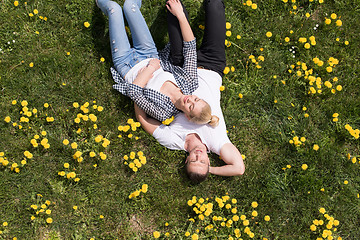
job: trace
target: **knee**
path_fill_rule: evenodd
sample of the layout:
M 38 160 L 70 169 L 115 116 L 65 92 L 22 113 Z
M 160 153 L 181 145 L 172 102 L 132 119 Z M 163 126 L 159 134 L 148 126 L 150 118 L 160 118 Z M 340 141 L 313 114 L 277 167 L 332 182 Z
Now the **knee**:
M 121 12 L 122 10 L 119 4 L 113 1 L 109 1 L 106 6 L 108 13 L 109 14 L 113 14 L 117 12 Z
M 125 13 L 128 13 L 135 12 L 140 9 L 139 3 L 138 2 L 140 1 L 132 0 L 126 0 L 123 6 L 123 9 Z

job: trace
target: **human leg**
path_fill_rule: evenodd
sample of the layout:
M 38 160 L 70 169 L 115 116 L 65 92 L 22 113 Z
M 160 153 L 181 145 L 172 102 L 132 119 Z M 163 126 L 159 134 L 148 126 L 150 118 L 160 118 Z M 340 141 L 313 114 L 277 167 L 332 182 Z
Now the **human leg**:
M 207 69 L 212 70 L 218 73 L 223 77 L 223 71 L 226 65 L 225 46 L 225 37 L 226 27 L 225 12 L 225 8 L 223 0 L 204 0 L 205 16 L 205 30 L 203 39 L 202 44 L 198 52 L 198 66 L 201 66 Z
M 153 57 L 158 59 L 158 52 L 148 27 L 140 11 L 141 4 L 141 0 L 126 0 L 123 7 L 125 17 L 129 25 L 132 36 L 133 46 L 137 55 L 138 60 L 140 61 L 147 58 Z
M 132 50 L 126 33 L 125 28 L 123 13 L 121 7 L 115 2 L 108 0 L 97 0 L 97 5 L 109 19 L 109 30 L 110 42 L 112 57 L 115 69 L 119 72 L 123 78 L 132 67 L 124 63 L 128 62 L 131 56 Z
M 178 19 L 170 12 L 167 9 L 167 22 L 168 32 L 170 44 L 170 56 L 173 64 L 178 66 L 182 66 L 183 64 L 184 59 L 183 54 L 183 40 L 181 31 Z M 188 13 L 181 1 L 180 1 L 183 7 L 183 10 L 185 14 L 187 19 L 189 19 Z

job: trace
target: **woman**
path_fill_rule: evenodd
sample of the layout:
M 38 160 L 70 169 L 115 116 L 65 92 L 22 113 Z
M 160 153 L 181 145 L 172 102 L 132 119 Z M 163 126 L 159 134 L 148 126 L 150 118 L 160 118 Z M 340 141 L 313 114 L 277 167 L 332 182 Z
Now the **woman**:
M 161 67 L 157 50 L 146 23 L 140 11 L 141 4 L 141 0 L 126 0 L 123 7 L 123 10 L 132 34 L 133 44 L 132 49 L 126 34 L 123 15 L 121 7 L 115 2 L 108 0 L 97 0 L 97 4 L 102 11 L 109 17 L 109 30 L 112 55 L 115 69 L 111 69 L 112 74 L 116 83 L 113 87 L 123 94 L 128 96 L 141 108 L 148 114 L 159 121 L 163 121 L 172 117 L 182 110 L 190 121 L 200 124 L 209 124 L 216 127 L 219 118 L 211 115 L 211 108 L 207 103 L 196 96 L 191 94 L 198 87 L 196 55 L 196 41 L 183 10 L 181 3 L 177 0 L 169 0 L 167 3 L 168 10 L 178 19 L 180 25 L 183 41 L 183 49 L 184 63 L 182 67 L 172 65 L 169 61 L 168 53 L 169 45 L 165 48 L 164 52 L 161 56 Z

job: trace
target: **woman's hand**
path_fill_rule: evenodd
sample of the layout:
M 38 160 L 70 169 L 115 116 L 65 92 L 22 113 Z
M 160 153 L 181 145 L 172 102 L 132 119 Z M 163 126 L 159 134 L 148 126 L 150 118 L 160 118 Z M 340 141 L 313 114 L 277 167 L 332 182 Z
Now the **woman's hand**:
M 181 3 L 180 0 L 168 0 L 166 4 L 167 9 L 176 17 L 179 19 L 180 17 L 184 17 L 185 15 L 183 11 L 183 8 Z
M 155 58 L 153 60 L 152 58 L 149 62 L 147 67 L 150 67 L 154 69 L 154 72 L 160 68 L 160 60 Z

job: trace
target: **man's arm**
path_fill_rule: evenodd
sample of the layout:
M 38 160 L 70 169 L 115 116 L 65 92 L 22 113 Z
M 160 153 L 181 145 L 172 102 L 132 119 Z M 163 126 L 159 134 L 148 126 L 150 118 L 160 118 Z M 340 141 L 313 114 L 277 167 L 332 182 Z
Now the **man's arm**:
M 222 146 L 222 147 L 220 151 L 220 156 L 222 160 L 226 163 L 226 165 L 219 167 L 210 167 L 209 172 L 212 174 L 223 176 L 236 176 L 241 175 L 243 174 L 245 170 L 245 166 L 244 165 L 243 160 L 239 151 L 232 143 L 227 143 Z
M 152 135 L 156 128 L 162 124 L 158 121 L 152 118 L 148 117 L 146 113 L 140 108 L 136 105 L 138 104 L 134 104 L 136 118 L 140 123 L 146 132 Z

